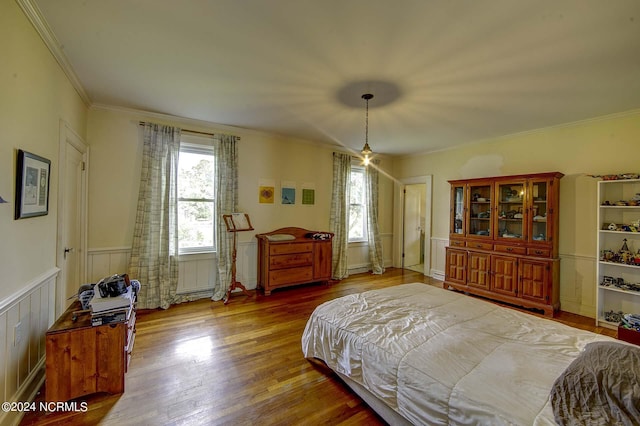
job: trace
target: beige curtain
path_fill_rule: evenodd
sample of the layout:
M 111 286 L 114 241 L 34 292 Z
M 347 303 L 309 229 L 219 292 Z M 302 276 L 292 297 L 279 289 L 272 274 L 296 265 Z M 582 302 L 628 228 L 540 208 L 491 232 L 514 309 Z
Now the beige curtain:
M 231 274 L 233 243 L 233 235 L 227 231 L 222 215 L 237 212 L 238 196 L 238 175 L 237 136 L 221 135 L 219 140 L 214 142 L 214 150 L 216 162 L 216 173 L 215 177 L 216 187 L 216 207 L 216 243 L 218 274 L 212 298 L 217 301 L 223 299 L 231 284 Z
M 367 208 L 367 225 L 369 252 L 370 261 L 373 274 L 381 274 L 385 272 L 383 257 L 383 250 L 379 234 L 378 215 L 379 210 L 378 205 L 379 160 L 373 160 L 365 169 L 365 185 Z
M 176 292 L 178 280 L 177 182 L 177 176 L 181 129 L 146 122 L 143 133 L 143 153 L 140 185 L 130 263 L 128 271 L 129 276 L 140 281 L 141 287 L 138 296 L 138 307 L 144 309 L 161 308 L 165 309 L 176 302 Z
M 349 230 L 348 226 L 349 218 L 350 188 L 351 158 L 350 154 L 338 153 L 333 153 L 333 191 L 330 216 L 330 231 L 334 233 L 332 244 L 332 278 L 340 280 L 348 277 L 348 266 L 347 257 Z

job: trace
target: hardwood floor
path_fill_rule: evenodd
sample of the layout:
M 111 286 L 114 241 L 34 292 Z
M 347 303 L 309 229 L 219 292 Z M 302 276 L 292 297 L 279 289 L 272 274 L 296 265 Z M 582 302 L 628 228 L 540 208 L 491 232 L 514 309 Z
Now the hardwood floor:
M 20 425 L 252 425 L 313 425 L 320 424 L 343 425 L 384 425 L 383 421 L 322 364 L 306 360 L 302 357 L 300 338 L 308 317 L 316 306 L 325 301 L 348 294 L 410 282 L 420 282 L 440 286 L 440 282 L 411 271 L 390 268 L 383 276 L 360 274 L 329 286 L 314 284 L 277 291 L 267 297 L 258 294 L 250 298 L 234 294 L 228 305 L 206 299 L 174 306 L 167 310 L 139 311 L 134 352 L 126 377 L 125 394 L 115 396 L 103 394 L 77 400 L 87 402 L 87 412 L 45 414 L 41 412 L 27 414 Z M 580 328 L 614 336 L 616 331 L 594 327 L 592 319 L 562 312 L 554 319 Z M 43 401 L 44 387 L 35 402 Z

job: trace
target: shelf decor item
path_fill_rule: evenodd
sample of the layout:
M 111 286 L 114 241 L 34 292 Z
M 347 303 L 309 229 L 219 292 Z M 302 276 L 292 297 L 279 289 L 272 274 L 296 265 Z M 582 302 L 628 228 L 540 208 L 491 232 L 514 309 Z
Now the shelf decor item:
M 17 158 L 16 177 L 15 206 L 15 220 L 31 217 L 42 216 L 48 214 L 49 189 L 51 161 L 47 159 L 23 150 L 18 150 Z

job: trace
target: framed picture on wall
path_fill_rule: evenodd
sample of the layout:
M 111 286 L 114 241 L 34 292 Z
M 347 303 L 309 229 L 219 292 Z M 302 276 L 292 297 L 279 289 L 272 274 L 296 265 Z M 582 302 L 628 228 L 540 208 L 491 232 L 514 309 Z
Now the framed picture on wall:
M 51 164 L 50 160 L 22 150 L 18 150 L 17 160 L 16 175 L 15 208 L 15 220 L 19 219 L 47 215 L 48 213 L 48 206 Z

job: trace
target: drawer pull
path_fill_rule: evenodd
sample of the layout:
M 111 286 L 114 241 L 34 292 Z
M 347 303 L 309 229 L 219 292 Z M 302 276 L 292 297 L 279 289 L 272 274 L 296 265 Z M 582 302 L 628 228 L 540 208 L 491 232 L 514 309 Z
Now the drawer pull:
M 545 253 L 541 250 L 536 250 L 535 253 L 540 255 L 541 254 Z
M 484 246 L 481 244 L 476 244 L 477 249 L 478 248 L 482 248 Z
M 512 247 L 508 247 L 506 250 L 509 252 L 513 252 L 513 248 Z

